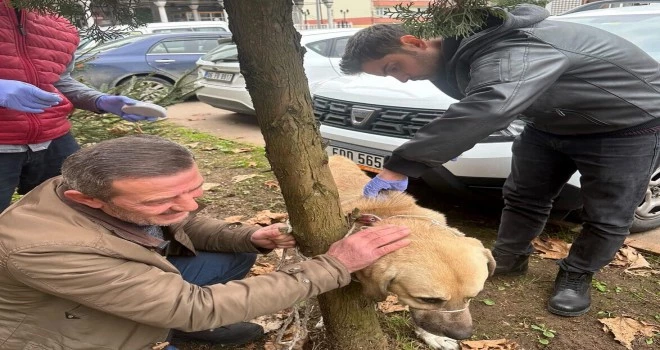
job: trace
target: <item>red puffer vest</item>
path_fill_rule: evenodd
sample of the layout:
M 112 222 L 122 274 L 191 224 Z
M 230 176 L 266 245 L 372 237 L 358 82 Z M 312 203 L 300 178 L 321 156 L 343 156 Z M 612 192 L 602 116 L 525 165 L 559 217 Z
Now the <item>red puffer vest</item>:
M 26 113 L 0 107 L 0 144 L 12 144 L 16 145 L 42 142 L 54 139 L 67 133 L 70 128 L 70 124 L 67 118 L 74 108 L 71 102 L 52 85 L 57 82 L 71 60 L 79 42 L 76 28 L 63 18 L 23 11 L 19 22 L 15 9 L 9 7 L 6 0 L 0 0 L 0 79 L 24 81 L 47 91 L 59 93 L 63 100 L 59 105 L 47 109 L 42 113 L 36 114 Z

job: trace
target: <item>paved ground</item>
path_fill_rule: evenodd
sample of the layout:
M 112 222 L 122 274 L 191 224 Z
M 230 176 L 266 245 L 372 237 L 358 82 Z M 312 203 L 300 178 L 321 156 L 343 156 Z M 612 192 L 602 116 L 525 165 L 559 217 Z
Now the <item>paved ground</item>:
M 207 132 L 222 138 L 230 140 L 259 145 L 263 146 L 264 142 L 255 116 L 246 115 L 235 113 L 212 107 L 202 102 L 195 101 L 193 102 L 186 102 L 174 105 L 168 107 L 168 118 L 173 122 L 197 130 Z
M 225 139 L 264 146 L 264 142 L 255 116 L 246 115 L 230 112 L 212 107 L 202 102 L 195 101 L 193 102 L 185 102 L 168 107 L 168 118 L 174 123 L 212 134 Z M 660 254 L 660 228 L 644 233 L 631 235 L 626 243 L 636 248 Z
M 642 233 L 633 234 L 626 240 L 626 244 L 633 247 L 638 249 L 655 253 L 660 255 L 660 228 L 658 228 L 653 230 Z

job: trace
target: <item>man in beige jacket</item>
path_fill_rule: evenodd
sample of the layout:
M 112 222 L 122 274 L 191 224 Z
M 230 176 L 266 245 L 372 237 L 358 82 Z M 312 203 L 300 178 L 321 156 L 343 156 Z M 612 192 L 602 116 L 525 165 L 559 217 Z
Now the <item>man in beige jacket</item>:
M 102 142 L 83 149 L 68 158 L 62 169 L 62 175 L 40 185 L 0 215 L 0 349 L 102 349 L 129 350 L 165 348 L 172 328 L 182 335 L 229 339 L 234 343 L 248 341 L 255 328 L 241 322 L 286 308 L 299 301 L 348 284 L 351 273 L 369 265 L 382 256 L 407 245 L 408 228 L 393 226 L 366 229 L 333 244 L 327 253 L 269 274 L 242 279 L 254 261 L 254 253 L 295 246 L 292 236 L 280 233 L 277 226 L 258 228 L 195 216 L 198 205 L 195 200 L 202 195 L 203 180 L 191 153 L 182 146 L 155 136 L 129 136 Z

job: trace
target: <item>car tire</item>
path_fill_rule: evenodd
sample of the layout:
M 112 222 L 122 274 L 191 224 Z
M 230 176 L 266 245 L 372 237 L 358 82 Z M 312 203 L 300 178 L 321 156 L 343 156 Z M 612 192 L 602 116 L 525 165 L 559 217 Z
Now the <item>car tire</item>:
M 118 85 L 119 92 L 123 95 L 129 95 L 137 97 L 140 100 L 146 102 L 157 102 L 170 93 L 174 84 L 170 81 L 162 78 L 150 76 L 134 76 L 120 82 Z
M 635 233 L 647 231 L 655 228 L 660 227 L 660 168 L 653 173 L 644 198 L 635 211 L 633 223 L 630 229 L 630 233 Z

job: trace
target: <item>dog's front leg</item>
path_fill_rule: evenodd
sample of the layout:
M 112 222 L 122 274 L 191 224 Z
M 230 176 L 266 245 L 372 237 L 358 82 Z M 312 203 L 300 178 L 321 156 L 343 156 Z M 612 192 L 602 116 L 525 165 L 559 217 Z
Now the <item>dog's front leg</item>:
M 418 337 L 422 340 L 430 347 L 435 350 L 459 350 L 460 348 L 458 341 L 454 339 L 442 336 L 439 336 L 426 331 L 419 327 L 415 327 L 415 332 Z

